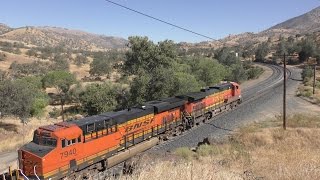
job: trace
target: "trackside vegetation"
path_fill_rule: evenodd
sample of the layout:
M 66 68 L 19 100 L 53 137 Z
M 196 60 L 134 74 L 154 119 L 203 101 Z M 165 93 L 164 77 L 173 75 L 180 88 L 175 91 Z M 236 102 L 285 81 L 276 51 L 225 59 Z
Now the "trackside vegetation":
M 172 152 L 167 152 L 165 156 L 148 154 L 139 159 L 137 164 L 131 175 L 124 175 L 116 179 L 139 179 L 144 180 L 156 178 L 161 178 L 181 180 L 186 179 L 287 179 L 319 179 L 320 175 L 319 164 L 320 164 L 319 151 L 320 120 L 318 116 L 302 114 L 296 114 L 288 118 L 288 128 L 284 132 L 281 127 L 282 121 L 281 117 L 272 118 L 258 123 L 254 123 L 237 130 L 225 140 L 213 141 L 209 140 L 209 144 L 204 144 L 192 149 L 185 147 L 179 148 Z
M 128 50 L 124 51 L 92 52 L 78 51 L 74 52 L 64 46 L 36 48 L 31 48 L 26 52 L 27 56 L 39 59 L 46 59 L 50 61 L 37 60 L 31 63 L 19 63 L 15 62 L 11 64 L 9 72 L 1 71 L 0 85 L 1 101 L 1 115 L 12 115 L 20 117 L 38 117 L 44 114 L 47 104 L 62 106 L 60 112 L 54 107 L 52 114 L 65 114 L 69 109 L 64 109 L 64 105 L 72 105 L 72 113 L 81 113 L 87 115 L 92 115 L 107 111 L 122 109 L 148 101 L 161 98 L 183 94 L 187 92 L 197 91 L 203 87 L 216 84 L 223 80 L 241 82 L 258 77 L 263 72 L 262 68 L 253 66 L 250 62 L 243 63 L 236 54 L 234 49 L 224 48 L 216 51 L 215 58 L 212 52 L 210 57 L 202 53 L 191 55 L 180 55 L 178 45 L 169 40 L 155 43 L 145 37 L 129 37 Z M 73 62 L 76 66 L 80 67 L 84 64 L 89 63 L 89 58 L 91 58 L 89 74 L 99 81 L 101 76 L 109 77 L 113 72 L 117 72 L 121 77 L 113 81 L 94 82 L 86 85 L 69 72 L 69 63 Z M 8 48 L 17 47 L 7 42 L 3 47 Z M 52 93 L 47 93 L 48 88 L 54 89 Z M 11 104 L 17 104 L 14 108 Z

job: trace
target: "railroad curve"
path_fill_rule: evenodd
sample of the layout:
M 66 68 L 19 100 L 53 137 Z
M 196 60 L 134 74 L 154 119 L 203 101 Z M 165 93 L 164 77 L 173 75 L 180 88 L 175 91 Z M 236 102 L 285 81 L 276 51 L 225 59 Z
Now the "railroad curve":
M 174 137 L 168 140 L 163 142 L 156 146 L 143 153 L 160 154 L 162 157 L 167 152 L 175 149 L 181 147 L 195 147 L 198 143 L 202 141 L 209 136 L 213 136 L 217 138 L 223 138 L 241 125 L 241 122 L 245 120 L 245 117 L 238 121 L 239 115 L 249 113 L 247 109 L 254 111 L 254 107 L 257 107 L 251 102 L 256 102 L 259 98 L 263 98 L 270 99 L 266 94 L 271 91 L 278 89 L 273 93 L 281 93 L 282 88 L 283 72 L 283 67 L 274 65 L 266 64 L 259 64 L 269 68 L 272 70 L 272 74 L 268 78 L 249 87 L 242 88 L 243 103 L 236 108 L 230 111 L 226 111 L 219 114 L 215 116 L 211 119 L 205 123 L 195 127 L 183 133 L 182 135 Z M 109 169 L 107 174 L 117 175 L 122 173 L 123 163 L 121 163 Z M 287 77 L 290 78 L 291 71 L 287 68 Z
M 248 107 L 252 101 L 262 97 L 269 92 L 275 89 L 282 87 L 283 73 L 283 67 L 280 66 L 264 64 L 272 70 L 272 75 L 266 79 L 250 87 L 243 89 L 242 94 L 243 99 L 243 103 L 238 107 L 230 111 L 224 112 L 215 116 L 207 122 L 201 125 L 190 130 L 179 136 L 175 137 L 156 146 L 150 149 L 148 152 L 155 153 L 160 153 L 173 150 L 180 147 L 195 147 L 198 143 L 202 141 L 209 136 L 214 136 L 217 138 L 222 138 L 234 131 L 233 130 L 241 125 L 241 121 L 237 121 L 238 117 L 242 114 L 248 113 Z M 288 78 L 290 76 L 291 72 L 287 69 Z

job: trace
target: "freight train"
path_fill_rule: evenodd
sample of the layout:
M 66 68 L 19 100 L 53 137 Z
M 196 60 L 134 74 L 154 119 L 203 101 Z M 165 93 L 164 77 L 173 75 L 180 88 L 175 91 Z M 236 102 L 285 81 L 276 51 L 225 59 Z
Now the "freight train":
M 60 179 L 76 173 L 88 168 L 94 166 L 104 169 L 109 168 L 138 153 L 150 148 L 158 143 L 158 139 L 163 139 L 173 135 L 178 135 L 198 124 L 209 119 L 217 113 L 227 108 L 232 108 L 241 103 L 241 92 L 239 84 L 232 82 L 225 82 L 214 86 L 205 88 L 198 92 L 147 102 L 142 105 L 115 112 L 108 112 L 88 117 L 82 119 L 63 122 L 41 127 L 34 131 L 33 140 L 19 149 L 18 154 L 19 168 L 24 175 L 30 179 Z

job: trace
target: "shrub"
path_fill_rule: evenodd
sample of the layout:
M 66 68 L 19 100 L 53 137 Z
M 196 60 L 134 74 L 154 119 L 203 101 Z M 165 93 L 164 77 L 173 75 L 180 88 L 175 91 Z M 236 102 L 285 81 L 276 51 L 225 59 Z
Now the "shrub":
M 188 148 L 186 147 L 180 147 L 182 148 L 178 148 L 175 150 L 175 154 L 182 157 L 187 160 L 191 160 L 194 154 L 195 153 Z
M 246 73 L 247 73 L 248 79 L 255 79 L 259 77 L 264 71 L 263 68 L 259 67 L 253 67 L 249 69 L 248 69 Z
M 305 66 L 303 70 L 301 76 L 302 74 L 302 78 L 304 82 L 307 82 L 308 79 L 306 78 L 311 78 L 313 75 L 313 71 L 311 67 L 312 66 Z
M 29 113 L 33 116 L 38 117 L 44 116 L 43 115 L 45 111 L 44 109 L 49 103 L 49 99 L 47 95 L 43 93 L 42 93 L 38 95 L 34 100 L 32 104 L 31 111 L 31 113 Z
M 52 118 L 56 118 L 60 116 L 61 112 L 61 110 L 60 110 L 55 107 L 54 107 L 52 111 L 50 113 L 49 111 L 49 116 Z
M 30 49 L 26 52 L 26 55 L 30 56 L 28 57 L 32 56 L 37 57 L 38 55 L 36 50 L 32 48 Z
M 213 145 L 209 145 L 206 144 L 204 145 L 199 146 L 198 150 L 197 148 L 197 154 L 201 156 L 205 156 L 221 154 L 222 153 L 221 149 L 217 146 Z
M 85 64 L 89 62 L 87 57 L 81 54 L 80 54 L 76 56 L 74 60 L 74 63 L 78 66 L 83 66 L 81 65 Z
M 4 61 L 6 58 L 6 54 L 2 53 L 0 53 L 0 61 Z
M 311 97 L 312 95 L 312 90 L 310 89 L 304 89 L 301 93 L 302 96 L 307 97 Z
M 13 76 L 18 77 L 22 77 L 30 75 L 42 75 L 46 73 L 48 71 L 49 67 L 49 63 L 37 61 L 31 63 L 19 64 L 15 61 L 10 65 L 10 68 L 8 68 L 12 70 L 12 72 Z

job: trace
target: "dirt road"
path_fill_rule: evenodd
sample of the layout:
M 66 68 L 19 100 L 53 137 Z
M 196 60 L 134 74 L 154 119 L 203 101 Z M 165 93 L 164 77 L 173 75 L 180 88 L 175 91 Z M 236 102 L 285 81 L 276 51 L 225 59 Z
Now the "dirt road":
M 8 167 L 11 166 L 13 168 L 17 168 L 17 161 L 18 155 L 16 151 L 12 152 L 9 152 L 0 154 L 0 174 L 4 173 L 4 172 L 8 171 Z

